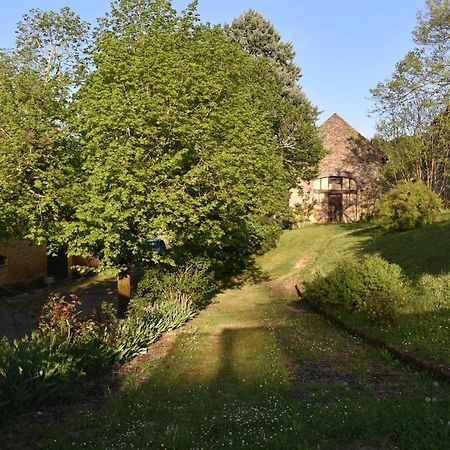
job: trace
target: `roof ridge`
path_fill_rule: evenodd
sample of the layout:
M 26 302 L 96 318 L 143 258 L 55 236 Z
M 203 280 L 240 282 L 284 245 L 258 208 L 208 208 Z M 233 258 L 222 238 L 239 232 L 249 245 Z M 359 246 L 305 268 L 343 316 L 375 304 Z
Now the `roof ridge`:
M 348 128 L 350 129 L 366 140 L 369 140 L 364 136 L 338 114 L 337 113 L 333 113 L 330 117 L 323 122 L 319 127 L 319 129 L 321 129 L 327 124 L 332 123 L 336 121 L 339 121 Z

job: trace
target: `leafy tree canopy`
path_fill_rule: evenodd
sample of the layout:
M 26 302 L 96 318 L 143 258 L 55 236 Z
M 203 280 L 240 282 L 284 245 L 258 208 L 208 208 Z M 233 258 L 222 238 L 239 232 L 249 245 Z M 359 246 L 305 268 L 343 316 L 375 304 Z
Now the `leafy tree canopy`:
M 88 179 L 79 194 L 80 201 L 73 219 L 67 228 L 72 253 L 100 256 L 105 264 L 124 271 L 136 260 L 145 261 L 156 257 L 146 245 L 147 239 L 161 235 L 173 248 L 177 258 L 199 257 L 211 261 L 216 271 L 231 271 L 244 264 L 251 255 L 279 233 L 278 221 L 286 206 L 287 180 L 281 156 L 273 139 L 273 125 L 266 109 L 268 95 L 274 98 L 282 94 L 265 64 L 251 58 L 235 45 L 227 41 L 220 29 L 198 24 L 194 3 L 178 16 L 167 1 L 122 0 L 113 4 L 111 14 L 104 19 L 97 35 L 93 56 L 95 69 L 77 95 L 76 102 L 75 126 L 82 139 L 84 150 L 83 171 Z
M 32 10 L 18 26 L 17 43 L 13 51 L 0 53 L 0 166 L 2 173 L 2 181 L 0 189 L 0 240 L 11 236 L 29 238 L 41 243 L 61 236 L 61 220 L 69 215 L 73 201 L 70 189 L 71 180 L 76 176 L 77 153 L 74 138 L 67 126 L 68 105 L 81 58 L 79 49 L 87 43 L 87 26 L 66 7 L 58 13 Z
M 413 33 L 414 41 L 418 46 L 406 55 L 397 65 L 391 78 L 384 82 L 379 83 L 371 92 L 375 104 L 374 111 L 379 117 L 379 130 L 383 137 L 390 139 L 403 135 L 418 135 L 426 130 L 437 115 L 448 106 L 450 99 L 450 0 L 426 0 L 426 11 L 418 13 L 418 23 Z
M 421 181 L 448 201 L 450 197 L 450 156 L 448 142 L 450 123 L 450 0 L 426 0 L 426 11 L 418 13 L 418 22 L 413 34 L 414 40 L 417 45 L 415 49 L 407 54 L 397 65 L 391 78 L 379 84 L 371 91 L 374 102 L 374 113 L 378 115 L 379 140 L 388 158 L 386 169 L 387 181 L 395 185 L 400 179 Z

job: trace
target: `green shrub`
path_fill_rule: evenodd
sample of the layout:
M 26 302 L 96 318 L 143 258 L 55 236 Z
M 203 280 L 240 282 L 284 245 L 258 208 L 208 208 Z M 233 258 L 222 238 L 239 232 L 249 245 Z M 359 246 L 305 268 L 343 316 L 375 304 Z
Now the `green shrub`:
M 138 284 L 137 291 L 138 296 L 146 298 L 152 305 L 160 301 L 174 302 L 192 307 L 194 309 L 199 309 L 207 304 L 216 288 L 210 273 L 193 265 L 187 265 L 176 269 L 156 267 L 148 269 L 145 273 L 142 279 Z
M 0 408 L 10 411 L 23 409 L 31 405 L 37 406 L 46 401 L 59 398 L 71 393 L 76 393 L 76 387 L 69 384 L 70 380 L 79 377 L 80 373 L 77 362 L 71 355 L 64 355 L 57 351 L 45 347 L 42 343 L 35 339 L 29 337 L 11 342 L 4 338 L 0 341 Z
M 416 284 L 417 294 L 416 296 L 417 300 L 416 309 L 424 310 L 424 311 L 444 309 L 450 309 L 450 274 L 433 275 L 427 274 L 421 277 Z
M 343 260 L 332 272 L 325 276 L 319 276 L 305 284 L 305 295 L 309 298 L 320 303 L 340 305 L 348 309 L 362 311 L 368 315 L 374 324 L 393 321 L 397 310 L 408 294 L 408 288 L 400 267 L 395 264 L 390 264 L 379 256 L 372 256 L 361 260 Z
M 0 410 L 16 411 L 60 398 L 66 399 L 77 394 L 82 386 L 80 382 L 86 375 L 92 375 L 111 366 L 115 363 L 121 363 L 139 354 L 142 349 L 158 339 L 162 333 L 179 326 L 195 316 L 200 297 L 186 295 L 184 289 L 174 295 L 166 286 L 162 296 L 155 301 L 144 298 L 139 298 L 132 301 L 126 318 L 122 320 L 116 318 L 112 305 L 104 303 L 100 309 L 97 320 L 90 318 L 82 318 L 78 309 L 79 299 L 73 295 L 67 301 L 64 297 L 52 295 L 43 309 L 38 328 L 30 336 L 10 342 L 5 338 L 0 341 Z M 189 284 L 182 276 L 179 286 L 185 288 Z
M 52 295 L 43 310 L 38 329 L 29 336 L 10 342 L 6 339 L 2 340 L 0 346 L 0 406 L 6 407 L 10 410 L 23 409 L 31 405 L 36 406 L 43 402 L 73 395 L 77 395 L 78 382 L 85 374 L 94 373 L 108 365 L 108 359 L 103 355 L 99 336 L 100 328 L 98 324 L 91 319 L 81 320 L 77 311 L 78 299 L 73 295 L 69 301 L 56 295 Z
M 402 231 L 414 229 L 424 225 L 436 221 L 443 206 L 442 201 L 438 195 L 421 182 L 411 182 L 401 181 L 396 187 L 384 195 L 377 203 L 375 210 L 375 217 L 376 221 L 383 229 L 391 231 Z

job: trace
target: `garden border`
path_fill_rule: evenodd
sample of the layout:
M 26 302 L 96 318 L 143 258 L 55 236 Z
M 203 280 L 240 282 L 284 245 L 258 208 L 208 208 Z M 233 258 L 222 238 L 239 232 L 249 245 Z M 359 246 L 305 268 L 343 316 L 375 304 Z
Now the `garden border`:
M 346 331 L 351 335 L 362 339 L 367 344 L 375 348 L 387 350 L 394 358 L 411 367 L 421 371 L 425 371 L 435 378 L 445 382 L 450 383 L 450 367 L 444 364 L 439 363 L 421 358 L 414 354 L 407 352 L 401 350 L 393 344 L 382 339 L 372 336 L 365 331 L 349 324 L 329 311 L 325 310 L 315 303 L 303 296 L 297 284 L 295 286 L 299 298 L 303 301 L 316 313 Z

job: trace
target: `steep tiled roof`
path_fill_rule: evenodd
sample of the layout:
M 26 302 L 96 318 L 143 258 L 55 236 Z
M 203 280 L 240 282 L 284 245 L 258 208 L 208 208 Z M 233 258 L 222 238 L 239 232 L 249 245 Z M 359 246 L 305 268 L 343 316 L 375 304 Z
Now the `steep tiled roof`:
M 322 161 L 320 165 L 320 172 L 321 176 L 326 176 L 347 173 L 352 173 L 360 179 L 372 175 L 379 176 L 382 161 L 379 153 L 368 140 L 337 114 L 335 113 L 330 117 L 320 126 L 319 131 L 325 147 L 329 153 Z M 369 175 L 370 171 L 376 172 Z
M 329 117 L 319 128 L 321 136 L 324 142 L 325 147 L 331 151 L 330 147 L 335 147 L 338 145 L 346 145 L 349 139 L 354 139 L 360 141 L 366 141 L 368 140 L 342 118 L 337 114 L 335 113 Z

